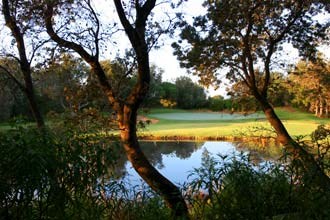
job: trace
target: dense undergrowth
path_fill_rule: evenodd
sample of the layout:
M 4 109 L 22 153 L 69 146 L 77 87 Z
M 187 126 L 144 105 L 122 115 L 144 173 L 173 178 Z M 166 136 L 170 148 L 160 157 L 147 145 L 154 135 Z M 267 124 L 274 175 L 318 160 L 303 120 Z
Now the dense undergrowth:
M 0 133 L 0 154 L 2 158 L 0 162 L 0 219 L 171 219 L 170 211 L 164 204 L 160 197 L 144 186 L 138 186 L 127 188 L 127 184 L 118 178 L 115 174 L 117 159 L 121 152 L 118 142 L 95 136 L 84 136 L 71 129 L 59 132 L 46 130 L 40 131 L 30 128 L 17 127 Z M 269 163 L 257 166 L 250 163 L 249 156 L 243 155 L 237 155 L 230 157 L 225 155 L 211 156 L 206 150 L 203 155 L 203 162 L 201 167 L 191 171 L 192 181 L 180 187 L 188 205 L 191 219 L 330 219 L 330 191 L 319 188 L 313 181 L 313 174 L 305 172 L 299 160 L 289 160 L 289 155 L 283 154 L 281 163 L 273 164 Z M 313 133 L 310 145 L 316 150 L 316 156 L 321 167 L 329 174 L 329 154 L 330 130 L 321 125 L 317 131 Z

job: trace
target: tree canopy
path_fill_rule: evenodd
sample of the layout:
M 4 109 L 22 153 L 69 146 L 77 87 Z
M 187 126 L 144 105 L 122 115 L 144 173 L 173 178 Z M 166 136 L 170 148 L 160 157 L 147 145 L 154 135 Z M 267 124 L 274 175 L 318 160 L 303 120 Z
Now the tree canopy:
M 217 1 L 205 1 L 203 6 L 207 8 L 207 14 L 193 18 L 193 24 L 183 21 L 181 25 L 182 30 L 180 34 L 181 39 L 178 43 L 174 43 L 175 53 L 180 61 L 181 65 L 200 77 L 202 83 L 206 85 L 219 84 L 219 75 L 222 68 L 227 68 L 226 77 L 233 82 L 242 81 L 259 103 L 268 120 L 276 132 L 278 141 L 285 146 L 286 150 L 294 154 L 298 154 L 300 158 L 309 170 L 317 170 L 319 179 L 317 181 L 326 187 L 330 186 L 330 180 L 322 170 L 312 156 L 290 136 L 282 121 L 277 116 L 268 98 L 268 93 L 271 82 L 271 72 L 277 68 L 277 58 L 286 43 L 290 43 L 297 48 L 302 56 L 314 59 L 317 51 L 316 47 L 320 41 L 328 39 L 327 31 L 330 23 L 322 23 L 314 17 L 323 12 L 330 12 L 329 4 L 325 1 L 290 1 L 285 0 L 275 1 L 266 1 L 250 0 L 246 1 L 234 0 L 221 0 Z
M 330 106 L 329 101 L 330 103 L 330 65 L 329 61 L 324 60 L 322 57 L 318 57 L 315 62 L 301 60 L 296 66 L 290 73 L 289 78 L 290 86 L 289 91 L 294 95 L 293 102 L 299 106 L 302 106 L 308 110 L 315 113 L 317 117 L 329 116 Z
M 221 69 L 228 67 L 227 76 L 231 81 L 243 80 L 245 84 L 255 92 L 266 95 L 271 76 L 270 73 L 272 69 L 278 68 L 277 63 L 277 58 L 282 50 L 285 43 L 292 43 L 295 47 L 299 49 L 300 54 L 306 56 L 315 56 L 316 47 L 319 43 L 319 39 L 325 39 L 328 37 L 326 31 L 329 26 L 328 24 L 319 22 L 314 16 L 327 10 L 326 5 L 315 1 L 289 1 L 285 0 L 277 1 L 261 1 L 251 0 L 247 1 L 233 0 L 222 0 L 220 1 L 205 1 L 203 5 L 208 9 L 206 15 L 196 17 L 191 25 L 184 21 L 181 23 L 182 29 L 180 36 L 182 40 L 172 45 L 176 51 L 175 53 L 180 61 L 182 66 L 190 70 L 200 77 L 202 83 L 206 85 L 214 84 L 218 84 L 220 81 L 218 77 Z M 262 73 L 262 77 L 257 76 L 257 69 Z

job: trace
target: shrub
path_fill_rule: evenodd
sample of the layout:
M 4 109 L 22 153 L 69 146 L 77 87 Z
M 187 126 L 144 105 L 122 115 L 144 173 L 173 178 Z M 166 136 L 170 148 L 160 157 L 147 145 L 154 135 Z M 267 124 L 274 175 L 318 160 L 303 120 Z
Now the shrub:
M 267 163 L 263 165 L 253 166 L 249 159 L 249 156 L 243 154 L 230 157 L 221 155 L 217 158 L 210 156 L 208 152 L 204 152 L 202 167 L 194 170 L 191 174 L 194 178 L 185 188 L 189 195 L 187 199 L 191 206 L 191 212 L 195 219 L 303 219 L 329 219 L 330 215 L 329 211 L 330 203 L 329 191 L 325 192 L 313 187 L 307 182 L 296 182 L 297 176 L 293 163 L 284 165 Z M 207 196 L 200 197 L 201 191 Z

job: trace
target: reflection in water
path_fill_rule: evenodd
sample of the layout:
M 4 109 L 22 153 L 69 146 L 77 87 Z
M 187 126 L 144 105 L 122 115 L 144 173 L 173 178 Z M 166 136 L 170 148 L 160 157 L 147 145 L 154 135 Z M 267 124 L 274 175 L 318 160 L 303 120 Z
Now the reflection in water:
M 277 157 L 271 154 L 267 154 L 267 150 L 259 152 L 255 146 L 255 148 L 237 143 L 225 142 L 142 142 L 141 147 L 149 160 L 163 175 L 176 184 L 182 184 L 186 182 L 190 171 L 201 166 L 202 153 L 206 150 L 212 155 L 215 156 L 218 154 L 225 155 L 232 155 L 240 153 L 241 151 L 250 153 L 252 161 L 255 165 L 264 161 L 272 160 Z M 118 164 L 122 167 L 118 169 L 124 171 L 126 168 L 127 180 L 133 185 L 139 185 L 142 181 L 129 162 L 124 163 L 125 159 L 124 156 Z
M 267 143 L 262 145 L 252 141 L 250 142 L 240 143 L 242 142 L 233 143 L 231 144 L 235 145 L 236 150 L 242 152 L 248 152 L 249 154 L 249 158 L 254 165 L 257 165 L 266 161 L 274 161 L 279 160 L 282 154 L 282 148 L 278 146 L 280 145 L 278 143 L 271 141 L 267 142 Z

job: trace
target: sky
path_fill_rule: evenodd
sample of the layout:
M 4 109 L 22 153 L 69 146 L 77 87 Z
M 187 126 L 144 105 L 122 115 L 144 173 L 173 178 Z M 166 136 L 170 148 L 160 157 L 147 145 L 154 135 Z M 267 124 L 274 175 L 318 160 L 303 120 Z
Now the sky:
M 162 45 L 159 49 L 150 51 L 150 62 L 155 64 L 164 70 L 163 81 L 167 81 L 174 82 L 175 79 L 180 76 L 189 76 L 196 82 L 198 81 L 197 77 L 191 76 L 193 75 L 188 75 L 185 69 L 180 68 L 178 60 L 176 58 L 173 54 L 173 50 L 171 44 L 176 40 L 168 37 L 162 37 Z M 114 8 L 112 0 L 93 0 L 94 5 L 98 11 L 102 14 L 102 18 L 105 21 L 115 21 L 119 22 L 116 12 Z M 202 2 L 205 0 L 190 0 L 181 6 L 177 11 L 184 13 L 186 19 L 192 19 L 193 16 L 199 15 L 205 13 L 205 10 L 202 6 Z M 112 50 L 113 53 L 108 52 L 104 53 L 102 58 L 107 59 L 113 59 L 118 51 L 118 50 L 122 52 L 123 48 L 127 48 L 130 44 L 127 37 L 123 35 L 123 31 L 120 35 L 117 35 L 116 44 L 112 44 L 108 45 Z M 157 17 L 159 15 L 164 15 L 164 12 L 168 12 L 171 16 L 175 16 L 173 10 L 169 8 L 168 4 L 161 4 L 162 0 L 157 1 L 157 5 L 153 11 Z M 281 56 L 283 60 L 292 60 L 293 62 L 298 59 L 298 52 L 292 49 L 288 49 L 286 53 Z M 225 85 L 222 85 L 216 92 L 211 88 L 207 90 L 208 95 L 212 96 L 220 94 L 225 96 Z M 320 49 L 326 56 L 326 57 L 330 59 L 330 51 L 329 47 L 324 47 Z M 3 23 L 3 19 L 0 17 L 0 23 Z M 317 19 L 325 19 L 321 15 L 321 17 Z M 290 48 L 289 44 L 286 48 Z M 3 30 L 0 31 L 4 34 Z M 330 20 L 329 15 L 328 18 Z
M 164 35 L 161 39 L 162 46 L 158 49 L 152 49 L 149 55 L 150 63 L 156 64 L 159 67 L 165 71 L 162 76 L 162 80 L 165 81 L 174 82 L 177 77 L 183 76 L 187 76 L 191 78 L 195 82 L 199 81 L 197 77 L 192 75 L 188 75 L 186 69 L 180 68 L 179 62 L 173 54 L 173 50 L 171 44 L 176 40 L 165 36 Z M 192 0 L 187 3 L 184 3 L 180 8 L 175 10 L 183 13 L 186 19 L 192 19 L 192 17 L 205 13 L 206 10 L 202 7 L 202 3 L 204 0 Z M 164 14 L 164 12 L 168 12 L 172 16 L 174 16 L 174 11 L 173 13 L 168 4 L 159 4 L 154 8 L 155 15 L 160 14 Z M 111 7 L 113 1 L 105 0 L 95 0 L 97 3 L 96 7 L 101 11 L 103 11 L 107 8 Z M 207 94 L 211 96 L 218 95 L 218 94 L 225 95 L 225 87 L 222 87 L 215 91 L 213 88 L 206 89 Z M 117 41 L 117 46 L 124 48 L 129 44 L 128 39 L 120 35 Z M 111 14 L 105 12 L 107 19 L 113 19 L 118 21 L 115 11 L 112 11 L 115 13 Z M 110 55 L 110 59 L 115 57 L 115 54 Z M 113 15 L 116 17 L 111 17 Z
M 155 64 L 164 70 L 163 81 L 167 81 L 174 82 L 177 77 L 182 76 L 188 76 L 193 79 L 193 81 L 197 82 L 198 78 L 187 73 L 186 69 L 180 68 L 179 62 L 173 54 L 173 50 L 171 44 L 176 40 L 171 38 L 162 38 L 163 44 L 160 49 L 154 50 L 151 51 L 149 56 L 150 58 L 150 62 Z M 185 19 L 192 19 L 192 17 L 205 13 L 206 9 L 202 7 L 203 0 L 191 0 L 187 3 L 183 4 L 179 10 L 185 14 Z M 283 61 L 295 63 L 299 60 L 298 51 L 290 45 L 286 44 L 285 47 L 286 49 L 280 56 Z M 210 88 L 206 90 L 209 96 L 219 95 L 226 96 L 226 80 L 221 79 L 225 82 L 216 90 Z M 154 10 L 155 14 L 164 14 L 165 11 L 171 11 L 167 4 L 161 4 L 156 6 Z M 101 6 L 103 8 L 109 7 L 112 1 L 106 0 L 96 0 L 94 1 L 101 3 L 97 6 Z M 330 51 L 329 47 L 323 47 L 319 50 L 324 53 L 327 58 L 330 59 Z M 121 45 L 127 46 L 130 42 L 126 39 L 120 38 Z M 316 19 L 329 19 L 329 16 L 326 18 L 323 15 Z M 117 16 L 114 10 L 113 15 Z

